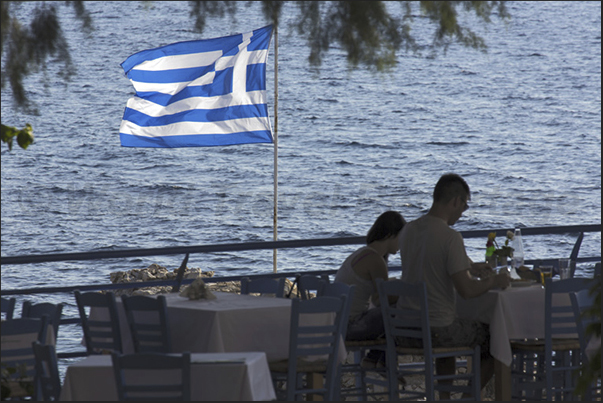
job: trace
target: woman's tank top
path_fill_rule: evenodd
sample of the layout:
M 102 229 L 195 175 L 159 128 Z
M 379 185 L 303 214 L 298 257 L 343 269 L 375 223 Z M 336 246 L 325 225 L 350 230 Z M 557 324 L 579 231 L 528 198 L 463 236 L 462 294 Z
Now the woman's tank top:
M 362 278 L 355 273 L 352 266 L 352 262 L 356 262 L 364 257 L 377 252 L 372 248 L 366 246 L 359 249 L 353 253 L 345 260 L 336 274 L 334 282 L 341 282 L 350 285 L 356 285 L 350 308 L 350 322 L 358 316 L 369 309 L 371 296 L 375 291 L 372 280 L 367 280 Z

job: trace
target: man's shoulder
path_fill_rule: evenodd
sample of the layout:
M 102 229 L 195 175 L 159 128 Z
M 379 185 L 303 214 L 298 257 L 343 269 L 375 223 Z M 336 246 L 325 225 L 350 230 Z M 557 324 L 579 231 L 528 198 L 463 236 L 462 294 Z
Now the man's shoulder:
M 450 233 L 459 233 L 451 227 L 441 218 L 432 216 L 428 214 L 426 214 L 418 218 L 409 222 L 405 227 L 408 226 L 418 228 L 425 228 Z

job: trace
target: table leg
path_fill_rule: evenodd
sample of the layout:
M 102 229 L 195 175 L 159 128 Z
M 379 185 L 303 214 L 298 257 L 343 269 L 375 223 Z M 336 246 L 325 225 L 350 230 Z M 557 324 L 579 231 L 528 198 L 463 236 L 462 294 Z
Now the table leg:
M 495 401 L 511 401 L 511 371 L 510 367 L 495 359 Z
M 324 377 L 322 373 L 313 372 L 307 374 L 307 382 L 309 388 L 322 388 L 324 383 Z M 317 394 L 308 395 L 306 400 L 317 401 L 323 401 L 322 396 Z

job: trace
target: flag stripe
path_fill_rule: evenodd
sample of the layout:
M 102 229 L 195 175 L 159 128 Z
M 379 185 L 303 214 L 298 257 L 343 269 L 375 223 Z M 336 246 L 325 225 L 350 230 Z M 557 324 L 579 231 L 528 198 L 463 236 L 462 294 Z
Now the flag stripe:
M 266 104 L 259 104 L 255 105 L 248 105 L 230 106 L 225 108 L 207 109 L 199 109 L 187 110 L 169 115 L 157 116 L 159 117 L 150 116 L 134 109 L 126 108 L 123 119 L 134 123 L 139 126 L 160 126 L 184 121 L 189 122 L 212 122 L 218 120 L 230 120 L 243 118 L 264 117 L 268 118 L 268 110 Z
M 129 74 L 138 70 L 151 71 L 157 71 L 177 69 L 213 65 L 222 55 L 222 51 L 211 51 L 207 52 L 197 53 L 182 55 L 166 56 L 153 60 L 147 60 L 132 68 L 128 74 Z
M 165 107 L 157 103 L 151 102 L 148 100 L 136 97 L 129 99 L 126 108 L 137 110 L 149 116 L 155 117 L 175 114 L 192 109 L 218 109 L 230 106 L 261 104 L 264 98 L 263 91 L 254 91 L 248 92 L 246 97 L 235 97 L 231 94 L 221 96 L 209 97 L 190 97 L 170 104 Z
M 217 59 L 213 59 L 206 65 L 201 61 L 192 66 L 190 60 L 184 61 L 180 64 L 176 64 L 180 59 L 171 60 L 169 65 L 155 63 L 154 68 L 134 68 L 128 73 L 128 77 L 134 82 L 163 83 L 191 81 L 202 75 L 214 70 L 221 70 L 233 66 L 234 62 L 234 57 L 223 57 L 221 62 L 216 65 Z M 262 62 L 267 58 L 267 50 L 261 50 L 259 51 L 249 52 L 249 59 L 248 64 L 266 64 Z M 187 59 L 191 56 L 187 54 Z
M 235 119 L 227 121 L 207 122 L 182 122 L 174 123 L 162 126 L 144 127 L 139 126 L 127 120 L 123 120 L 120 129 L 120 133 L 127 134 L 151 137 L 156 137 L 163 136 L 167 137 L 179 135 L 193 135 L 201 132 L 205 135 L 212 135 L 232 132 L 233 133 L 243 133 L 246 129 L 251 132 L 258 131 L 262 131 L 266 126 L 268 118 L 244 118 L 242 119 Z
M 269 131 L 258 131 L 252 132 L 246 131 L 241 133 L 236 133 L 204 135 L 179 135 L 167 137 L 152 137 L 138 136 L 120 133 L 120 138 L 123 146 L 132 147 L 146 147 L 169 148 L 189 147 L 212 146 L 218 143 L 222 145 L 232 145 L 252 143 L 267 143 L 266 138 L 272 135 Z
M 128 100 L 120 128 L 120 138 L 123 146 L 144 147 L 181 147 L 223 145 L 264 142 L 272 142 L 271 128 L 266 99 L 266 62 L 272 29 L 272 25 L 246 33 L 212 39 L 177 43 L 136 53 L 121 64 L 136 91 L 136 96 Z M 248 141 L 244 141 L 247 132 Z

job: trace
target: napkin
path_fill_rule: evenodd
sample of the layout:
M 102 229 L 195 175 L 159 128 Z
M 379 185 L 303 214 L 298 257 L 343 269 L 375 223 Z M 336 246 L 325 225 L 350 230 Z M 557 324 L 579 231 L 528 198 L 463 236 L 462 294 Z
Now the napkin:
M 198 277 L 188 286 L 181 291 L 180 296 L 187 297 L 191 300 L 207 299 L 210 300 L 216 299 L 216 297 L 207 287 L 205 283 L 201 277 Z

